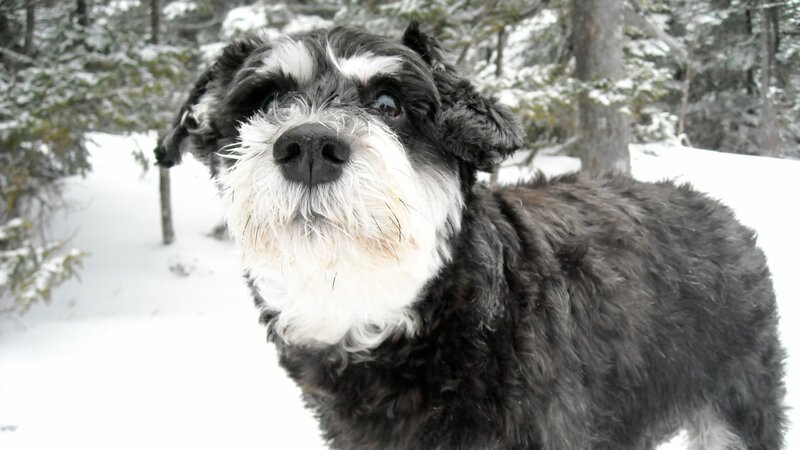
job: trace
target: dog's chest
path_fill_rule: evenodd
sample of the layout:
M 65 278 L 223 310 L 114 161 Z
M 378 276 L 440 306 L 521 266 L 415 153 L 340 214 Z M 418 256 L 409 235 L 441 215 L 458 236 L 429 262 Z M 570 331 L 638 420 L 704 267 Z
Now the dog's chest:
M 383 353 L 373 356 L 373 360 L 353 361 L 357 356 L 350 354 L 348 363 L 331 352 L 317 352 L 295 348 L 281 348 L 281 363 L 303 392 L 307 402 L 321 419 L 323 430 L 330 436 L 335 437 L 335 448 L 359 449 L 364 448 L 496 448 L 498 424 L 481 417 L 483 408 L 495 409 L 499 407 L 486 389 L 475 389 L 464 376 L 470 369 L 461 364 L 465 361 L 455 352 L 439 353 L 434 346 L 420 346 L 402 338 Z M 464 442 L 480 443 L 476 446 L 462 446 Z M 483 378 L 486 374 L 476 373 L 475 378 Z M 466 424 L 481 424 L 471 428 Z M 453 435 L 452 430 L 464 431 Z

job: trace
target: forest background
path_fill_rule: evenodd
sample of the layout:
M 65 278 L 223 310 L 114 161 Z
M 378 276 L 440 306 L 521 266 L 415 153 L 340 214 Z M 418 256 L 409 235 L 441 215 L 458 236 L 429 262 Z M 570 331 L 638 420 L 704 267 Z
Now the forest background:
M 595 166 L 627 168 L 627 143 L 670 142 L 718 151 L 800 159 L 800 0 L 421 0 L 381 1 L 319 0 L 268 2 L 205 0 L 112 0 L 108 1 L 0 0 L 0 293 L 0 313 L 21 314 L 35 302 L 49 299 L 55 286 L 79 273 L 84 252 L 70 247 L 66 236 L 51 236 L 46 225 L 53 212 L 62 207 L 61 184 L 66 177 L 92 172 L 87 145 L 92 132 L 123 134 L 163 130 L 183 102 L 194 79 L 228 41 L 263 26 L 276 35 L 340 25 L 362 28 L 380 34 L 399 37 L 409 22 L 416 19 L 450 51 L 450 61 L 487 94 L 496 96 L 521 116 L 527 136 L 526 150 L 510 164 L 530 165 L 538 151 L 580 156 L 587 171 Z M 146 163 L 148 148 L 131 149 L 131 164 L 140 164 L 142 171 L 155 170 Z M 604 117 L 618 133 L 599 133 L 591 125 Z M 168 200 L 168 173 L 163 173 L 162 187 Z

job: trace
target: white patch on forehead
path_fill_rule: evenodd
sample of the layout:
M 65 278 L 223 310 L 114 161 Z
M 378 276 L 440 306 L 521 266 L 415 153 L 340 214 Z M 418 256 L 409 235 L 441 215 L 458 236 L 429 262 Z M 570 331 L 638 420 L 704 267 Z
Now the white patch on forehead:
M 271 74 L 281 72 L 292 77 L 300 83 L 307 83 L 312 80 L 314 69 L 314 59 L 310 51 L 302 42 L 284 38 L 276 42 L 274 46 L 268 53 L 263 62 L 263 66 L 256 70 L 260 73 Z
M 330 45 L 327 45 L 326 51 L 328 59 L 331 63 L 339 72 L 348 77 L 355 78 L 366 84 L 369 80 L 377 75 L 397 73 L 402 67 L 402 59 L 395 56 L 376 55 L 371 52 L 367 52 L 346 58 L 341 58 L 335 54 Z

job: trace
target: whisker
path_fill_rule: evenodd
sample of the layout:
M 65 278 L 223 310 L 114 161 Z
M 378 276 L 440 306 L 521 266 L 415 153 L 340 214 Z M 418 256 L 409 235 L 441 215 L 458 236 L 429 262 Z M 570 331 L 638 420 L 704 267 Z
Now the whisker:
M 244 241 L 244 236 L 246 233 L 249 225 L 252 218 L 252 214 L 248 214 L 248 216 L 244 226 L 242 230 L 242 236 L 240 240 L 243 241 Z
M 390 212 L 394 220 L 393 221 L 398 230 L 399 238 L 398 236 L 398 241 L 402 241 L 403 239 L 402 227 L 401 227 L 399 218 L 397 216 L 393 210 L 389 205 L 388 203 L 384 202 L 384 204 Z
M 370 216 L 377 227 L 381 236 L 381 237 L 385 237 L 385 236 L 379 224 L 374 215 L 370 215 Z

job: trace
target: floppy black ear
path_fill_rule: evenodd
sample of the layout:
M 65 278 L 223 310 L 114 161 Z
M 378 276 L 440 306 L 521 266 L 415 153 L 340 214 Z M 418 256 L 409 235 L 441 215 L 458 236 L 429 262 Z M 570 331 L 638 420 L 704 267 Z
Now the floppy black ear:
M 228 44 L 210 67 L 203 72 L 193 87 L 186 101 L 180 109 L 168 130 L 161 136 L 154 151 L 157 165 L 168 168 L 180 163 L 184 152 L 189 151 L 204 160 L 219 149 L 217 144 L 221 137 L 218 127 L 214 120 L 214 109 L 219 107 L 219 97 L 236 72 L 242 65 L 251 52 L 262 42 L 258 36 L 252 36 Z
M 168 168 L 180 163 L 189 143 L 188 138 L 200 128 L 193 110 L 199 100 L 207 91 L 210 83 L 213 78 L 213 67 L 203 72 L 191 91 L 188 99 L 180 109 L 168 130 L 160 138 L 154 151 L 157 165 Z
M 498 104 L 495 98 L 481 95 L 469 81 L 459 76 L 453 67 L 445 62 L 442 49 L 436 40 L 422 32 L 416 22 L 412 22 L 403 34 L 402 43 L 416 52 L 431 68 L 434 80 L 441 98 L 441 106 L 436 114 L 435 121 L 445 147 L 480 170 L 490 170 L 506 156 L 512 153 L 522 145 L 524 134 L 518 119 L 505 107 Z

